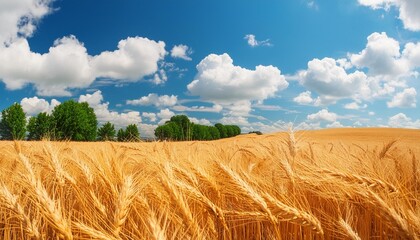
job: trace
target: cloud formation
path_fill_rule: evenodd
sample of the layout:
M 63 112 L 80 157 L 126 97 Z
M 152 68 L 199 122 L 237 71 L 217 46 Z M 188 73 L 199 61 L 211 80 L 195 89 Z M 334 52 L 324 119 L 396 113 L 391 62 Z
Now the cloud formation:
M 187 87 L 191 95 L 199 96 L 204 100 L 220 103 L 230 103 L 238 101 L 243 101 L 264 100 L 270 97 L 273 97 L 276 92 L 287 88 L 288 84 L 278 68 L 271 66 L 258 66 L 253 70 L 246 69 L 239 66 L 235 66 L 231 57 L 227 53 L 220 55 L 210 54 L 197 65 L 198 72 L 195 78 Z
M 109 121 L 114 124 L 117 129 L 125 127 L 128 125 L 133 124 L 139 125 L 142 121 L 140 114 L 140 112 L 136 111 L 129 111 L 121 113 L 109 109 L 109 102 L 105 102 L 101 91 L 98 90 L 92 94 L 87 94 L 79 96 L 79 102 L 86 102 L 93 108 L 98 120 L 99 124 L 103 124 Z
M 40 113 L 45 112 L 49 114 L 51 113 L 54 108 L 55 107 L 61 103 L 55 99 L 52 99 L 49 103 L 47 100 L 34 96 L 36 97 L 28 98 L 23 98 L 20 103 L 24 112 L 29 116 L 35 116 Z
M 20 37 L 28 37 L 32 35 L 36 29 L 36 25 L 38 21 L 51 12 L 51 4 L 54 0 L 13 0 L 9 1 L 3 0 L 0 3 L 0 44 L 13 42 L 15 40 Z
M 406 88 L 408 89 L 404 89 L 402 92 L 398 93 L 394 96 L 390 102 L 387 102 L 387 106 L 390 108 L 396 108 L 394 107 L 405 108 L 415 108 L 416 106 L 416 100 L 417 93 L 415 89 L 416 88 Z
M 149 96 L 144 96 L 138 99 L 132 100 L 127 100 L 126 103 L 130 105 L 144 106 L 148 106 L 152 105 L 158 107 L 165 107 L 172 106 L 176 105 L 178 101 L 177 96 L 173 95 L 169 96 L 170 95 L 164 95 L 160 96 L 154 93 L 151 93 L 147 95 Z
M 174 58 L 179 58 L 187 61 L 191 61 L 192 59 L 190 56 L 192 53 L 193 52 L 191 48 L 185 45 L 181 44 L 182 45 L 176 45 L 172 48 L 171 52 L 171 56 Z
M 384 9 L 388 11 L 391 7 L 397 8 L 399 12 L 399 17 L 402 21 L 405 28 L 409 30 L 416 31 L 420 31 L 420 17 L 419 13 L 420 5 L 420 1 L 416 0 L 357 0 L 361 5 L 370 7 L 373 9 Z
M 138 37 L 121 40 L 118 45 L 118 50 L 111 52 L 104 52 L 96 56 L 92 56 L 88 55 L 87 50 L 81 42 L 80 43 L 74 35 L 56 40 L 48 53 L 42 54 L 32 52 L 27 40 L 23 38 L 19 38 L 6 47 L 0 47 L 0 78 L 5 84 L 7 89 L 12 90 L 22 89 L 26 84 L 33 84 L 39 96 L 71 96 L 70 89 L 75 88 L 85 88 L 89 86 L 98 78 L 106 78 L 114 80 L 137 81 L 158 71 L 158 62 L 162 60 L 166 53 L 164 43 Z M 14 62 L 9 60 L 14 58 Z
M 313 114 L 311 114 L 307 116 L 307 120 L 314 122 L 319 121 L 335 122 L 337 119 L 337 114 L 330 112 L 326 109 L 323 109 L 318 112 Z
M 247 34 L 244 38 L 247 42 L 249 46 L 253 47 L 264 46 L 272 46 L 271 42 L 270 44 L 270 39 L 262 40 L 264 41 L 259 41 L 257 40 L 255 35 L 251 34 Z

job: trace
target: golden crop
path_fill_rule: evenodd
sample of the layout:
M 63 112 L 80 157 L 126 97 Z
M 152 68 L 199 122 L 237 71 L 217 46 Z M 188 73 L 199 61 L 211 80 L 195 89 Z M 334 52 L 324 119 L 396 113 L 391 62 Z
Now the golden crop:
M 0 239 L 236 239 L 420 239 L 420 175 L 419 170 L 420 132 L 412 130 L 374 129 L 358 130 L 349 129 L 282 133 L 262 136 L 250 135 L 210 142 L 100 143 L 42 142 L 0 142 Z

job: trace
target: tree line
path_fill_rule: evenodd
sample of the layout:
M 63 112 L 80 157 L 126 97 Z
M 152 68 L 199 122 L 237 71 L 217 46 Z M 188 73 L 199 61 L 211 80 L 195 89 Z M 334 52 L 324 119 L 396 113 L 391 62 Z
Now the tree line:
M 217 140 L 217 139 L 233 137 L 241 134 L 241 130 L 238 126 L 234 125 L 224 125 L 220 123 L 215 124 L 215 126 L 207 126 L 193 123 L 189 120 L 187 116 L 183 115 L 178 115 L 173 117 L 163 125 L 160 126 L 155 129 L 155 136 L 160 140 L 180 141 L 195 140 Z
M 136 124 L 128 125 L 125 129 L 121 128 L 117 132 L 113 123 L 108 122 L 104 124 L 99 128 L 97 118 L 93 109 L 85 102 L 80 103 L 73 100 L 68 100 L 55 107 L 50 114 L 43 112 L 35 116 L 30 117 L 28 121 L 22 107 L 18 102 L 14 104 L 2 111 L 0 126 L 0 138 L 3 140 L 41 140 L 45 139 L 54 140 L 83 141 L 110 141 L 131 142 L 140 140 L 140 133 Z M 241 134 L 241 129 L 235 125 L 225 125 L 218 123 L 213 126 L 207 126 L 193 123 L 184 115 L 178 115 L 173 117 L 163 125 L 155 128 L 155 136 L 160 140 L 182 141 L 191 140 L 214 140 L 231 137 Z
M 54 140 L 85 141 L 110 141 L 114 140 L 123 141 L 136 141 L 140 140 L 140 136 L 138 128 L 135 124 L 129 125 L 124 129 L 120 129 L 116 132 L 114 124 L 107 122 L 98 129 L 98 121 L 93 109 L 85 102 L 80 103 L 73 100 L 69 100 L 62 103 L 54 108 L 51 114 L 43 112 L 31 117 L 28 122 L 21 105 L 17 103 L 2 111 L 0 126 L 0 136 L 2 140 L 41 140 L 45 139 Z

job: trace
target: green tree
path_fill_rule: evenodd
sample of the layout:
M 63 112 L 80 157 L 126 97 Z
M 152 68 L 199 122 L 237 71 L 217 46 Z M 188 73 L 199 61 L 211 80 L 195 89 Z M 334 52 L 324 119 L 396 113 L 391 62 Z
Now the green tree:
M 211 140 L 215 140 L 220 139 L 220 134 L 219 130 L 215 127 L 214 126 L 210 126 L 209 128 L 209 132 L 211 136 Z
M 109 122 L 108 122 L 103 125 L 103 126 L 98 129 L 98 139 L 102 141 L 113 141 L 115 137 L 116 131 L 114 125 Z
M 180 128 L 180 136 L 178 136 L 178 139 L 182 141 L 190 140 L 192 137 L 193 130 L 192 129 L 193 125 L 190 121 L 188 117 L 185 115 L 178 115 L 171 117 L 170 122 L 173 122 L 177 124 Z
M 126 141 L 134 142 L 135 141 L 140 141 L 140 134 L 138 128 L 136 124 L 131 124 L 129 125 L 128 125 L 125 131 L 126 139 Z
M 124 129 L 122 129 L 122 128 L 118 130 L 117 135 L 117 140 L 120 142 L 125 142 L 127 137 L 126 138 L 126 133 Z
M 45 113 L 40 113 L 36 116 L 30 118 L 27 128 L 28 132 L 28 140 L 40 140 L 53 137 L 53 133 L 54 131 L 52 117 L 48 115 L 48 114 L 44 112 Z
M 228 137 L 227 133 L 227 129 L 226 128 L 223 124 L 219 123 L 218 123 L 214 125 L 216 126 L 215 127 L 219 130 L 220 136 L 222 138 L 226 138 Z
M 55 107 L 52 113 L 52 117 L 55 124 L 56 134 L 57 139 L 63 140 L 84 141 L 92 141 L 96 140 L 97 128 L 97 121 L 96 116 L 93 109 L 86 102 L 78 103 L 73 100 L 69 100 Z
M 155 136 L 160 140 L 169 140 L 176 141 L 180 140 L 181 132 L 181 130 L 178 124 L 174 122 L 170 122 L 170 121 L 163 125 L 162 125 L 156 128 L 155 131 Z
M 2 111 L 2 117 L 0 123 L 0 134 L 2 139 L 9 140 L 21 140 L 25 138 L 26 132 L 26 116 L 23 110 L 21 104 L 15 103 L 8 108 Z
M 235 136 L 235 134 L 234 129 L 232 125 L 225 125 L 225 127 L 228 139 L 229 138 Z

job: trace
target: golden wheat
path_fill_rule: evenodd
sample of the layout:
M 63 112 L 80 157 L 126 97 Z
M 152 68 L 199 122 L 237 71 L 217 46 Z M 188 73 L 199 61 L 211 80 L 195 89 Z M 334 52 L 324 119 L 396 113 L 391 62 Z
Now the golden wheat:
M 418 147 L 419 132 L 412 130 L 365 130 L 349 129 L 282 133 L 258 136 L 244 136 L 212 142 L 138 143 L 109 143 L 37 142 L 0 142 L 0 239 L 113 239 L 117 240 L 138 239 L 341 239 L 420 239 L 419 159 L 420 151 Z

